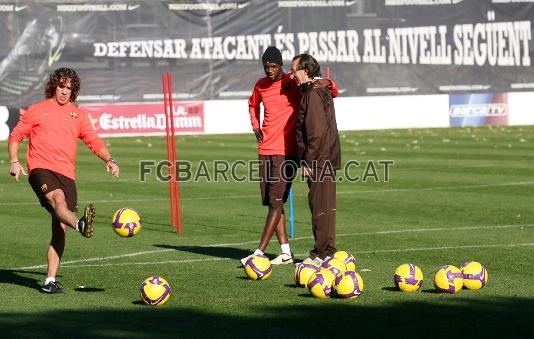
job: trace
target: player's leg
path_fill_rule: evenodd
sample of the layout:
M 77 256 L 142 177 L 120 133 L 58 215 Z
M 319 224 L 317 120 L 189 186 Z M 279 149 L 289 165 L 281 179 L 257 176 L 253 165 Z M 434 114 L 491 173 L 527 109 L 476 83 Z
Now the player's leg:
M 74 213 L 68 208 L 63 190 L 59 189 L 54 189 L 56 190 L 51 191 L 44 195 L 46 202 L 50 205 L 53 210 L 54 214 L 58 221 L 72 228 L 77 229 L 78 219 Z
M 325 202 L 327 205 L 325 209 L 327 214 L 326 218 L 328 239 L 327 241 L 326 256 L 333 256 L 337 250 L 336 247 L 336 214 L 337 210 L 336 205 L 336 178 L 326 178 L 324 183 L 325 187 L 324 195 L 325 193 Z
M 29 181 L 32 188 L 40 200 L 42 206 L 55 215 L 59 221 L 78 231 L 85 237 L 91 237 L 94 232 L 92 225 L 95 214 L 94 207 L 90 204 L 86 206 L 82 218 L 78 219 L 74 213 L 77 209 L 77 192 L 74 180 L 55 172 L 44 169 L 35 169 L 30 172 Z
M 283 209 L 282 205 L 270 205 L 265 224 L 261 239 L 260 244 L 258 248 L 264 253 L 280 221 Z
M 51 240 L 48 247 L 47 256 L 48 269 L 47 270 L 47 277 L 42 287 L 42 291 L 46 293 L 55 294 L 62 293 L 62 290 L 56 280 L 57 272 L 58 272 L 65 245 L 65 237 L 68 225 L 60 222 L 58 218 L 52 213 L 51 236 Z
M 281 254 L 270 262 L 275 265 L 293 263 L 293 256 L 290 247 L 286 227 L 286 218 L 284 210 L 282 209 L 280 218 L 275 230 L 276 235 L 281 248 Z M 281 172 L 280 179 L 282 185 L 278 186 L 281 191 L 277 193 L 283 195 L 283 203 L 287 202 L 291 188 L 292 182 L 296 174 L 297 168 L 295 158 L 288 156 L 283 158 L 283 162 L 279 166 Z
M 289 241 L 286 229 L 286 218 L 285 213 L 283 208 L 282 207 L 281 215 L 278 223 L 275 230 L 275 233 L 277 237 L 279 244 L 287 244 L 290 242 Z
M 283 165 L 285 157 L 281 155 L 274 155 L 269 157 L 269 161 L 266 163 L 266 167 L 269 171 L 264 174 L 267 184 L 267 196 L 266 198 L 269 208 L 259 247 L 260 251 L 265 252 L 266 249 L 274 233 L 278 229 L 281 217 L 283 213 L 284 195 L 286 185 L 286 181 L 283 175 Z
M 293 256 L 290 248 L 289 241 L 286 229 L 285 220 L 286 220 L 284 210 L 282 209 L 281 215 L 278 223 L 275 230 L 276 235 L 281 248 L 281 253 L 275 259 L 271 260 L 271 264 L 275 265 L 288 264 L 293 263 Z
M 307 183 L 309 188 L 308 195 L 308 201 L 309 207 L 311 214 L 311 227 L 313 235 L 315 240 L 314 247 L 309 253 L 309 257 L 303 261 L 307 261 L 309 260 L 313 261 L 317 264 L 322 264 L 322 259 L 319 257 L 322 251 L 322 247 L 326 246 L 323 238 L 323 234 L 320 229 L 321 222 L 320 213 L 317 212 L 320 210 L 320 183 L 308 177 Z
M 290 163 L 285 156 L 276 156 L 274 160 L 273 171 L 276 176 L 276 181 L 272 186 L 272 192 L 269 193 L 276 198 L 271 204 L 279 205 L 281 199 L 280 212 L 280 216 L 275 226 L 275 232 L 281 248 L 281 254 L 275 258 L 270 262 L 274 265 L 286 264 L 293 263 L 293 256 L 290 247 L 286 229 L 286 220 L 283 205 L 287 200 L 291 187 L 291 183 L 294 177 L 295 169 L 294 163 Z
M 65 224 L 78 231 L 84 236 L 88 238 L 94 234 L 94 229 L 92 228 L 92 224 L 95 214 L 94 208 L 92 204 L 88 204 L 85 209 L 82 218 L 78 219 L 72 210 L 72 207 L 68 206 L 64 191 L 61 189 L 57 189 L 46 194 L 44 197 L 48 205 L 52 208 L 53 212 L 61 223 Z
M 265 205 L 269 208 L 261 238 L 259 246 L 254 252 L 254 253 L 241 259 L 242 265 L 245 265 L 246 261 L 253 255 L 263 255 L 275 231 L 281 215 L 283 206 L 283 200 L 281 196 L 277 196 L 279 181 L 279 171 L 275 165 L 274 156 L 266 156 L 260 155 L 260 174 L 261 178 L 260 183 L 260 187 L 263 205 Z
M 310 252 L 310 256 L 315 255 L 323 260 L 328 256 L 332 256 L 335 252 L 335 216 L 336 212 L 335 201 L 335 182 L 328 178 L 322 181 L 312 183 L 310 190 L 310 205 L 312 212 L 312 221 L 315 240 L 315 244 L 314 249 Z
M 282 209 L 282 205 L 278 206 L 269 206 L 269 209 L 264 227 L 258 249 L 255 250 L 254 253 L 248 256 L 241 259 L 241 264 L 244 266 L 247 260 L 253 255 L 263 255 L 274 233 L 280 218 Z

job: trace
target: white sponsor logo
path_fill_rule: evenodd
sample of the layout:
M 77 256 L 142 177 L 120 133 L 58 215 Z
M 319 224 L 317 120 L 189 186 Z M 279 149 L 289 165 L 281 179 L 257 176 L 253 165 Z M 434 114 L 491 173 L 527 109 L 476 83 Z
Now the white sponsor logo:
M 139 3 L 138 5 L 128 5 L 128 10 L 131 11 L 136 9 L 140 7 Z
M 457 4 L 462 2 L 464 0 L 386 0 L 385 3 L 386 6 L 405 6 L 420 5 L 418 6 L 425 5 L 451 5 Z
M 250 91 L 223 91 L 219 92 L 219 97 L 249 97 L 250 95 Z
M 346 7 L 351 6 L 358 1 L 334 0 L 309 0 L 305 1 L 301 0 L 278 0 L 278 7 L 292 8 L 305 7 Z
M 477 85 L 441 85 L 437 88 L 441 91 L 448 91 L 446 92 L 455 91 L 479 91 L 481 90 L 486 91 L 488 90 L 492 87 L 489 85 L 475 84 Z
M 114 3 L 110 4 L 70 4 L 66 5 L 60 4 L 57 5 L 57 12 L 98 12 L 121 11 L 126 11 L 131 10 L 126 3 Z M 137 8 L 136 5 L 132 5 L 133 9 Z
M 534 3 L 534 0 L 492 0 L 492 3 L 503 3 L 501 4 L 508 3 Z
M 0 140 L 6 140 L 9 136 L 9 128 L 7 124 L 7 121 L 9 116 L 9 112 L 8 108 L 4 106 L 0 106 Z
M 371 94 L 376 93 L 411 93 L 416 92 L 418 91 L 418 87 L 409 87 L 405 86 L 407 87 L 380 87 L 366 88 L 366 92 Z
M 449 113 L 451 117 L 481 117 L 502 116 L 506 116 L 508 111 L 508 103 L 489 103 L 487 104 L 475 104 L 455 105 L 451 105 Z
M 0 12 L 10 12 L 14 11 L 14 5 L 4 5 L 0 4 Z
M 189 99 L 193 98 L 197 96 L 197 94 L 187 93 L 173 93 L 172 96 L 173 99 Z M 143 94 L 143 99 L 150 100 L 162 100 L 163 98 L 163 94 L 161 93 L 149 93 L 147 94 Z
M 103 113 L 99 119 L 99 123 L 100 127 L 104 130 L 140 129 L 149 128 L 163 130 L 165 129 L 165 114 L 156 114 L 153 116 L 149 116 L 146 114 L 138 114 L 137 116 L 128 118 L 123 116 L 113 117 L 113 115 L 109 113 Z
M 115 101 L 120 99 L 122 97 L 119 95 L 79 95 L 76 100 L 83 101 Z
M 129 117 L 119 116 L 115 117 L 110 113 L 103 113 L 99 119 L 99 125 L 104 130 L 126 130 L 130 129 L 134 130 L 145 129 L 150 129 L 165 130 L 165 114 L 161 113 L 152 115 L 141 113 L 133 117 Z M 181 113 L 179 108 L 179 111 L 174 113 L 174 125 L 176 129 L 185 128 L 197 128 L 201 129 L 203 124 L 201 117 L 197 116 L 188 116 L 186 112 Z
M 213 11 L 226 10 L 237 9 L 241 9 L 249 5 L 247 3 L 230 2 L 226 3 L 192 3 L 188 4 L 174 3 L 169 3 L 168 6 L 169 10 L 180 11 L 189 11 L 198 10 Z
M 23 6 L 15 6 L 14 10 L 17 12 L 25 9 L 29 6 L 25 5 Z
M 510 84 L 510 86 L 512 89 L 534 89 L 534 83 L 514 83 Z

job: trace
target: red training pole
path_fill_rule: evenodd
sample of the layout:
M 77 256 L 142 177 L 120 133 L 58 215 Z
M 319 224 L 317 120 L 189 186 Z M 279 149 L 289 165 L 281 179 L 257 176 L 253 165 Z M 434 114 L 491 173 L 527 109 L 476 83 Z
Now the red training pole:
M 164 110 L 165 118 L 166 136 L 167 158 L 169 165 L 168 171 L 169 175 L 169 191 L 170 203 L 171 221 L 171 225 L 175 228 L 175 213 L 173 201 L 174 199 L 173 194 L 174 192 L 172 188 L 172 173 L 171 169 L 173 165 L 172 163 L 171 154 L 170 131 L 169 113 L 168 96 L 168 88 L 166 75 L 165 72 L 162 76 L 163 98 Z
M 178 233 L 181 233 L 181 218 L 179 198 L 179 189 L 177 177 L 176 160 L 176 149 L 175 132 L 174 119 L 173 102 L 172 95 L 173 91 L 172 84 L 172 74 L 167 72 L 168 80 L 168 84 L 169 96 L 168 101 L 170 109 L 171 134 L 172 136 L 171 144 L 171 148 L 173 163 L 173 182 L 174 198 L 176 221 L 177 229 Z
M 178 223 L 179 206 L 176 199 L 177 186 L 175 165 L 176 161 L 175 136 L 173 119 L 172 98 L 172 86 L 170 82 L 170 73 L 164 73 L 162 76 L 163 96 L 166 130 L 167 157 L 169 164 L 169 192 L 170 202 L 171 222 L 172 226 L 178 229 Z

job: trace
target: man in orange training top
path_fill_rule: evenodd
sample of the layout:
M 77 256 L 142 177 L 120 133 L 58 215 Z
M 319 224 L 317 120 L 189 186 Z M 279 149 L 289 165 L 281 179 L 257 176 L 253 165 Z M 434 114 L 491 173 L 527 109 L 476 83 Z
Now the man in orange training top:
M 283 62 L 281 52 L 276 47 L 272 46 L 267 48 L 262 56 L 262 63 L 266 76 L 258 80 L 255 85 L 249 101 L 249 111 L 252 127 L 258 143 L 258 149 L 260 164 L 260 191 L 263 205 L 269 208 L 259 247 L 250 255 L 240 260 L 243 266 L 252 255 L 263 255 L 273 234 L 275 232 L 281 248 L 281 254 L 272 260 L 271 264 L 276 265 L 293 263 L 293 256 L 291 252 L 285 225 L 285 215 L 283 206 L 287 199 L 296 170 L 295 156 L 297 152 L 296 133 L 296 113 L 301 95 L 299 87 L 289 73 L 283 72 L 282 68 Z M 329 87 L 334 97 L 339 93 L 334 82 L 329 80 L 317 80 L 318 86 Z M 262 123 L 260 128 L 260 103 L 264 108 L 264 114 Z
M 110 151 L 106 145 L 96 134 L 85 111 L 81 110 L 74 103 L 80 91 L 80 79 L 74 70 L 67 68 L 59 68 L 50 75 L 45 86 L 45 95 L 46 99 L 31 106 L 21 118 L 9 137 L 8 144 L 10 167 L 9 171 L 18 183 L 20 174 L 27 175 L 18 158 L 19 145 L 24 139 L 29 137 L 26 159 L 29 173 L 29 183 L 39 199 L 42 206 L 46 208 L 51 215 L 51 222 L 52 233 L 47 255 L 48 266 L 47 277 L 41 288 L 44 293 L 55 294 L 63 292 L 56 279 L 65 245 L 67 226 L 75 229 L 85 237 L 90 238 L 94 232 L 92 225 L 95 215 L 94 207 L 89 203 L 85 208 L 83 216 L 79 219 L 74 213 L 77 209 L 77 194 L 75 182 L 75 165 L 78 139 L 82 140 L 105 164 L 107 171 L 117 178 L 119 174 L 119 166 L 112 157 Z

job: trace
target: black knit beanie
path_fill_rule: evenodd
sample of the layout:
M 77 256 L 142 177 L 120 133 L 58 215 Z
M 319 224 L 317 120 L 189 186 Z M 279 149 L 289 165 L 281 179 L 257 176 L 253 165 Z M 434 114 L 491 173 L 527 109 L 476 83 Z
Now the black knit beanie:
M 280 50 L 273 46 L 269 46 L 265 51 L 262 56 L 262 61 L 264 65 L 267 63 L 272 63 L 280 65 L 283 65 L 282 56 Z

